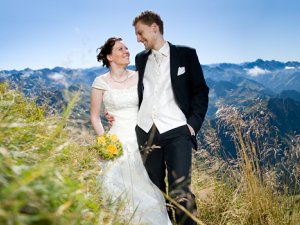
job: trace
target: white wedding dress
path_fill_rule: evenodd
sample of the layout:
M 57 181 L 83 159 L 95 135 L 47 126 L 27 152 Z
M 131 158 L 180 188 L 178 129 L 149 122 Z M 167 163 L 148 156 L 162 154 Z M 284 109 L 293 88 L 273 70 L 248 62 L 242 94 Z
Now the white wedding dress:
M 97 179 L 100 181 L 105 195 L 109 196 L 112 201 L 122 202 L 124 206 L 121 211 L 122 218 L 128 219 L 133 215 L 130 224 L 168 225 L 172 225 L 168 216 L 163 195 L 159 191 L 159 190 L 151 181 L 144 167 L 138 148 L 135 130 L 137 120 L 138 106 L 137 84 L 125 89 L 112 88 L 109 84 L 107 75 L 103 75 L 96 78 L 92 86 L 94 88 L 100 89 L 104 90 L 103 101 L 104 105 L 107 110 L 115 119 L 114 123 L 109 132 L 117 135 L 123 144 L 124 150 L 124 155 L 113 161 L 101 161 L 101 171 Z M 131 74 L 137 76 L 137 73 Z

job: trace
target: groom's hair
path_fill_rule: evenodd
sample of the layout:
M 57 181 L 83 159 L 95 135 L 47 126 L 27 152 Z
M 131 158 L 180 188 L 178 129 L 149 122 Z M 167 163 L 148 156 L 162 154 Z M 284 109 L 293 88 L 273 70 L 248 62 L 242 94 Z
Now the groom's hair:
M 134 26 L 139 22 L 143 23 L 144 24 L 149 26 L 155 23 L 158 25 L 160 33 L 163 34 L 164 30 L 163 26 L 163 22 L 159 14 L 156 13 L 152 11 L 148 10 L 146 10 L 136 17 L 135 18 L 133 22 L 133 26 Z

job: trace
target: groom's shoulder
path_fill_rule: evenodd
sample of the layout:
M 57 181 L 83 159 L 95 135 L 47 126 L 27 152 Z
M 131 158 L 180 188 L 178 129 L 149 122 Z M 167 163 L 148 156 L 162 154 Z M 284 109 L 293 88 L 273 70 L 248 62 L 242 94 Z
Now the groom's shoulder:
M 174 45 L 175 48 L 179 51 L 186 52 L 195 51 L 195 48 L 185 45 Z

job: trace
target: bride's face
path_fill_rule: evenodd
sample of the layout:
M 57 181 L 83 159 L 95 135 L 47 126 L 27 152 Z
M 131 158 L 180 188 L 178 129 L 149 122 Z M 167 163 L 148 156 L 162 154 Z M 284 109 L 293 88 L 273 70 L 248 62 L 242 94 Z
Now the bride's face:
M 116 42 L 112 49 L 112 53 L 111 54 L 107 56 L 109 61 L 110 61 L 112 65 L 112 63 L 119 65 L 123 65 L 127 66 L 130 62 L 130 55 L 129 51 L 127 47 L 124 43 L 123 41 L 116 41 Z

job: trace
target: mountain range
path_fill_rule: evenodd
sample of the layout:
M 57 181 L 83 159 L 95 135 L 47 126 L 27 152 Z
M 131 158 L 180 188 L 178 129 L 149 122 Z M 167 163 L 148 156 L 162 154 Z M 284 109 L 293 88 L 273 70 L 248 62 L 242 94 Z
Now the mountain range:
M 206 119 L 211 124 L 215 124 L 216 114 L 221 105 L 229 105 L 242 108 L 249 113 L 253 113 L 253 106 L 258 99 L 264 102 L 264 107 L 272 113 L 272 124 L 278 128 L 282 141 L 287 135 L 294 134 L 300 134 L 300 62 L 281 62 L 273 60 L 270 61 L 259 59 L 253 62 L 247 62 L 239 64 L 225 63 L 202 65 L 205 78 L 210 89 L 209 100 L 209 106 Z M 89 95 L 91 85 L 95 77 L 105 73 L 108 69 L 101 67 L 96 67 L 84 69 L 71 69 L 59 67 L 51 69 L 46 68 L 38 70 L 33 70 L 28 68 L 23 70 L 4 70 L 0 71 L 0 81 L 5 81 L 10 83 L 11 87 L 20 89 L 27 96 L 34 97 L 39 104 L 47 103 L 54 110 L 63 110 L 70 98 L 70 92 L 81 90 L 81 97 L 72 114 L 72 119 L 78 119 L 85 126 L 90 126 L 89 121 Z M 220 137 L 223 141 L 225 151 L 230 151 L 233 145 L 228 143 L 225 137 L 220 134 Z M 135 69 L 133 65 L 128 68 Z

